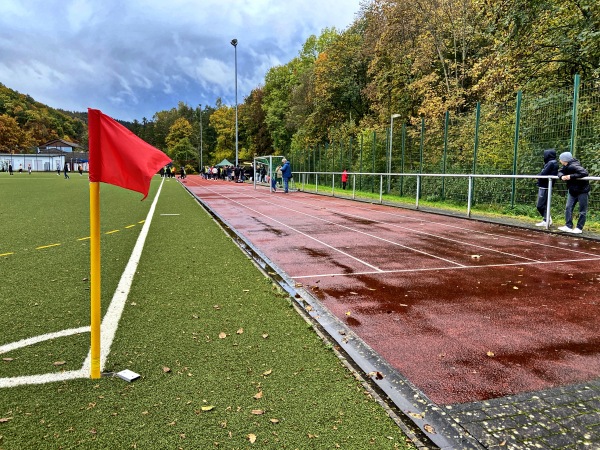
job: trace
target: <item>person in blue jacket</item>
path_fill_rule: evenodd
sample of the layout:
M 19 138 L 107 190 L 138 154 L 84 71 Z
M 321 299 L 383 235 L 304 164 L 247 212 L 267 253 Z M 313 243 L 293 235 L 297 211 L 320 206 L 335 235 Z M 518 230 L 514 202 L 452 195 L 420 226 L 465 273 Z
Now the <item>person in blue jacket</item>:
M 538 190 L 538 195 L 536 207 L 542 217 L 542 221 L 536 224 L 536 226 L 545 227 L 551 225 L 552 221 L 551 217 L 546 217 L 548 197 L 548 183 L 550 180 L 546 178 L 541 178 L 537 180 Z M 546 149 L 543 154 L 544 166 L 539 175 L 545 176 L 550 175 L 556 176 L 558 172 L 558 164 L 556 160 L 556 153 L 555 149 Z M 554 186 L 555 180 L 551 180 Z
M 559 159 L 562 166 L 557 175 L 562 180 L 566 182 L 568 192 L 565 213 L 565 226 L 558 228 L 558 230 L 578 234 L 582 233 L 586 220 L 590 187 L 589 181 L 580 179 L 590 176 L 588 172 L 570 152 L 565 152 L 560 155 Z M 579 216 L 576 227 L 573 227 L 573 211 L 576 203 L 579 203 Z
M 288 193 L 288 189 L 289 181 L 292 177 L 292 171 L 291 166 L 288 160 L 284 158 L 282 160 L 283 165 L 281 168 L 282 175 L 284 187 L 284 193 Z

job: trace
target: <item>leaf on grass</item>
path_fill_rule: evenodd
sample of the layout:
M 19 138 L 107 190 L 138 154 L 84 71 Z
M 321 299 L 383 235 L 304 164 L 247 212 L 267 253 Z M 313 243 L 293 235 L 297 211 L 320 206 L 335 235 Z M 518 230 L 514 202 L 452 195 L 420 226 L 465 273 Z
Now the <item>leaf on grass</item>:
M 254 415 L 260 415 L 264 414 L 264 410 L 259 409 L 255 409 L 250 412 Z
M 199 316 L 196 314 L 194 314 L 191 316 L 195 319 L 199 319 Z
M 13 417 L 6 417 L 4 418 L 0 418 L 0 423 L 5 423 L 13 419 L 11 418 Z
M 66 361 L 57 361 L 52 364 L 55 366 L 61 366 L 66 364 Z
M 169 367 L 164 366 L 162 369 L 164 373 L 168 373 L 172 371 L 171 370 Z
M 244 330 L 245 329 L 242 328 L 238 329 L 236 333 L 239 334 L 237 335 L 243 334 Z
M 204 405 L 206 406 L 202 406 L 201 409 L 203 411 L 210 411 L 214 409 L 216 407 L 212 405 Z
M 251 290 L 247 289 L 244 289 L 243 292 L 248 292 Z
M 255 443 L 257 438 L 256 435 L 251 433 L 252 434 L 248 434 L 247 437 L 250 443 Z
M 219 333 L 218 337 L 221 339 L 225 339 L 227 336 L 228 335 L 224 332 L 220 332 L 222 333 Z
M 261 336 L 265 339 L 267 339 L 269 336 L 269 334 L 266 333 Z
M 307 436 L 309 439 L 318 438 L 318 435 L 310 434 L 312 433 L 307 433 Z
M 429 433 L 436 434 L 435 428 L 429 424 L 425 424 L 424 426 L 424 430 Z
M 217 304 L 218 305 L 214 305 L 213 308 L 216 310 L 220 310 L 220 306 Z
M 490 351 L 489 351 L 486 353 L 488 357 L 493 357 L 495 356 L 494 352 Z
M 374 372 L 369 372 L 369 374 L 368 375 L 375 379 L 380 380 L 384 378 L 384 375 L 379 371 L 372 371 Z
M 3 361 L 8 362 L 15 360 L 13 359 L 15 358 L 11 358 L 7 357 L 8 358 L 3 358 Z
M 275 418 L 272 418 L 271 417 L 270 422 L 274 424 L 278 424 L 279 422 L 279 420 Z
M 257 399 L 261 399 L 263 397 L 263 393 L 264 392 L 260 391 L 255 395 L 254 394 L 253 398 L 259 400 Z
M 270 369 L 264 372 L 263 373 L 262 375 L 266 377 L 267 376 L 268 376 L 272 373 L 272 369 Z

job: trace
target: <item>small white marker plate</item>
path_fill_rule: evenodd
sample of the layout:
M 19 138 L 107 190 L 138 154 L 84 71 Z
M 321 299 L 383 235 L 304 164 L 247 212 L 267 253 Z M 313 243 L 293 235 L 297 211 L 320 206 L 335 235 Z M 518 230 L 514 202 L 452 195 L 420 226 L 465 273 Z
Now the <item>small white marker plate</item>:
M 115 373 L 118 377 L 126 381 L 131 382 L 141 377 L 140 376 L 140 375 L 128 369 Z

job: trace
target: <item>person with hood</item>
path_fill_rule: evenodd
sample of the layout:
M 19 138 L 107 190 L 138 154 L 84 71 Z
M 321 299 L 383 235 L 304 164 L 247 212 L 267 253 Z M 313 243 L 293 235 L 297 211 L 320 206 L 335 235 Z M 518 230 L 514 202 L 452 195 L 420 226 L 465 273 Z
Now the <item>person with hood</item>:
M 542 217 L 542 221 L 535 225 L 541 227 L 546 227 L 552 224 L 552 220 L 551 217 L 546 217 L 548 198 L 548 184 L 550 180 L 547 178 L 540 178 L 537 180 L 538 190 L 538 195 L 536 207 Z M 556 153 L 555 149 L 546 149 L 543 153 L 544 167 L 538 175 L 545 176 L 550 176 L 548 175 L 556 176 L 558 172 L 558 164 L 556 160 Z M 556 180 L 552 180 L 553 185 Z
M 283 179 L 283 181 L 284 193 L 288 193 L 288 188 L 289 182 L 292 177 L 292 173 L 291 166 L 289 162 L 286 158 L 283 158 L 282 161 L 283 165 L 281 168 L 281 175 Z
M 582 233 L 586 220 L 588 205 L 588 198 L 590 190 L 590 185 L 588 180 L 581 180 L 581 178 L 588 177 L 589 173 L 570 152 L 565 152 L 560 154 L 559 161 L 562 166 L 557 174 L 558 178 L 566 182 L 568 192 L 565 213 L 565 226 L 559 227 L 560 231 L 568 232 L 578 234 Z M 573 226 L 573 211 L 576 203 L 579 203 L 579 217 L 575 229 Z

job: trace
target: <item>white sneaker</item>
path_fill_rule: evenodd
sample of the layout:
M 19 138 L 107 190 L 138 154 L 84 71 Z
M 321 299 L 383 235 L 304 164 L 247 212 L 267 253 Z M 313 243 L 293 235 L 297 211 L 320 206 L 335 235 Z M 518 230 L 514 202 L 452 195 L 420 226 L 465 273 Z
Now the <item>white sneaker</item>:
M 545 227 L 547 226 L 547 222 L 546 221 L 542 221 L 540 222 L 535 224 L 535 226 L 541 227 Z
M 574 234 L 581 234 L 582 232 L 582 230 L 578 228 L 576 228 L 576 227 L 571 230 L 568 231 Z
M 566 226 L 561 226 L 563 227 L 558 227 L 559 232 L 560 231 L 567 232 L 572 232 L 572 229 Z

